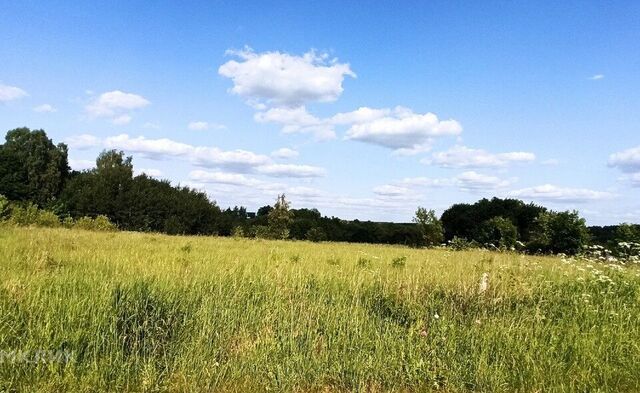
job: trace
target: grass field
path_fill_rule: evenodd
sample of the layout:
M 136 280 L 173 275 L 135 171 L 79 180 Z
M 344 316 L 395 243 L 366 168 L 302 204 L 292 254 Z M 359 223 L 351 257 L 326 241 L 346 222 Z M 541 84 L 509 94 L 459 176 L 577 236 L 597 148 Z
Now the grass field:
M 284 391 L 307 392 L 354 391 L 611 392 L 640 392 L 640 269 L 636 266 L 619 267 L 567 259 L 478 251 L 419 250 L 389 246 L 170 236 L 123 232 L 105 233 L 60 229 L 15 228 L 0 226 L 0 355 L 0 391 Z M 32 357 L 30 361 L 9 356 L 17 350 L 32 354 L 39 350 L 71 353 L 68 362 Z M 479 291 L 482 274 L 488 273 L 487 291 Z

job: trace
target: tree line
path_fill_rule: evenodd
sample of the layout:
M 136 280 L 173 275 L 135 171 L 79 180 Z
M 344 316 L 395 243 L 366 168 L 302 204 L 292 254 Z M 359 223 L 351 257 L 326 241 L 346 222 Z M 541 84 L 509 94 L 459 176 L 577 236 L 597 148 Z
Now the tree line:
M 514 199 L 483 199 L 473 204 L 454 204 L 438 218 L 434 211 L 419 207 L 412 223 L 389 223 L 341 219 L 324 216 L 316 209 L 291 209 L 284 195 L 279 196 L 273 206 L 263 206 L 253 215 L 244 207 L 221 209 L 206 193 L 187 187 L 172 185 L 169 181 L 155 179 L 144 174 L 134 175 L 132 159 L 121 151 L 107 150 L 100 153 L 92 170 L 74 171 L 68 167 L 68 147 L 63 143 L 54 144 L 45 131 L 19 128 L 7 132 L 4 144 L 0 145 L 0 196 L 0 218 L 13 214 L 24 222 L 38 216 L 35 212 L 39 209 L 47 212 L 41 219 L 71 223 L 83 220 L 84 225 L 106 227 L 105 220 L 123 230 L 160 232 L 170 234 L 238 236 L 319 241 L 339 241 L 369 243 L 402 244 L 415 247 L 434 246 L 447 243 L 458 249 L 477 246 L 524 250 L 539 253 L 577 253 L 586 245 L 593 242 L 610 246 L 619 241 L 640 242 L 640 227 L 631 225 L 589 229 L 576 211 L 556 212 L 544 207 Z

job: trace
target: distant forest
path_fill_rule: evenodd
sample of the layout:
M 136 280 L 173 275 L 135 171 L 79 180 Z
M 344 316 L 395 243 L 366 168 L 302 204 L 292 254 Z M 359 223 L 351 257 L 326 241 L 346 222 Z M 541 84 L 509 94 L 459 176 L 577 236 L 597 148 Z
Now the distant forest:
M 170 234 L 209 235 L 284 238 L 318 241 L 337 241 L 363 243 L 403 244 L 416 247 L 448 243 L 523 249 L 532 252 L 555 252 L 576 253 L 587 244 L 598 244 L 610 247 L 621 241 L 640 242 L 640 226 L 626 224 L 618 226 L 587 227 L 577 212 L 554 212 L 542 206 L 513 199 L 483 199 L 473 204 L 454 204 L 438 218 L 433 211 L 418 209 L 413 223 L 398 223 L 349 220 L 324 216 L 316 209 L 290 209 L 284 196 L 280 196 L 273 206 L 263 206 L 253 214 L 243 207 L 221 209 L 206 193 L 186 187 L 173 185 L 167 180 L 158 180 L 143 174 L 134 176 L 132 159 L 120 151 L 108 150 L 99 154 L 94 170 L 74 171 L 69 168 L 67 146 L 62 143 L 54 144 L 45 131 L 19 128 L 7 132 L 4 144 L 0 145 L 0 194 L 15 209 L 25 209 L 29 206 L 52 212 L 61 221 L 104 216 L 120 230 L 160 232 Z M 3 214 L 8 217 L 12 213 L 7 207 Z

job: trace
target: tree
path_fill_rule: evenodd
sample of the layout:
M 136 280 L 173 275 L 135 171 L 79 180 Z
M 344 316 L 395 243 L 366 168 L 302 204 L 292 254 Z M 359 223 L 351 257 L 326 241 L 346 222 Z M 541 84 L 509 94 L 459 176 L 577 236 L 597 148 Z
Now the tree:
M 9 200 L 30 201 L 43 207 L 52 205 L 58 198 L 69 175 L 68 156 L 67 146 L 61 143 L 55 146 L 44 130 L 31 130 L 27 128 L 18 128 L 8 132 L 5 138 L 6 142 L 0 146 L 0 193 L 6 196 Z
M 571 255 L 579 253 L 589 243 L 589 233 L 584 219 L 580 218 L 577 211 L 566 211 L 564 212 L 544 212 L 539 215 L 535 223 L 535 230 L 531 240 L 527 246 L 530 251 L 539 252 L 565 253 Z
M 517 227 L 509 220 L 503 217 L 494 217 L 485 221 L 480 226 L 476 238 L 481 244 L 488 245 L 490 244 L 500 248 L 511 248 L 515 246 L 518 236 Z
M 293 218 L 293 214 L 289 209 L 290 204 L 285 198 L 284 193 L 278 196 L 277 200 L 272 209 L 268 214 L 268 225 L 271 236 L 278 239 L 285 239 L 289 237 L 289 229 Z
M 419 228 L 422 234 L 425 244 L 429 247 L 443 243 L 444 238 L 444 233 L 442 223 L 437 217 L 434 210 L 427 210 L 422 207 L 418 207 L 413 220 Z

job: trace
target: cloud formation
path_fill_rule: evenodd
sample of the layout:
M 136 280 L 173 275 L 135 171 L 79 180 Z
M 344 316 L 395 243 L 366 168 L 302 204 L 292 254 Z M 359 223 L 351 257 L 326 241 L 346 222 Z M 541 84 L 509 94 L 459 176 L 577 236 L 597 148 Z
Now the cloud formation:
M 57 111 L 58 110 L 51 105 L 49 104 L 43 104 L 33 108 L 34 111 L 40 113 L 53 113 Z
M 520 189 L 509 192 L 509 195 L 513 197 L 544 201 L 578 203 L 583 203 L 587 202 L 613 198 L 614 196 L 612 193 L 581 188 L 575 188 L 561 187 L 550 184 Z
M 444 168 L 490 168 L 505 167 L 514 163 L 523 163 L 535 161 L 536 157 L 535 154 L 528 152 L 514 152 L 494 154 L 488 152 L 481 149 L 474 149 L 463 146 L 457 145 L 447 151 L 434 153 L 430 159 L 424 159 L 420 161 L 426 164 L 438 166 Z
M 418 114 L 407 108 L 398 107 L 388 111 L 386 115 L 378 117 L 373 115 L 368 119 L 351 125 L 346 134 L 346 139 L 370 143 L 393 149 L 408 152 L 414 150 L 420 151 L 425 149 L 434 137 L 459 135 L 462 131 L 462 126 L 455 120 L 439 120 L 437 116 L 432 113 Z M 382 112 L 374 112 L 376 116 Z
M 615 167 L 623 172 L 628 173 L 640 173 L 640 145 L 623 151 L 611 154 L 608 161 L 608 165 L 611 167 Z
M 73 148 L 82 149 L 100 146 L 109 149 L 123 150 L 129 153 L 136 153 L 145 158 L 156 160 L 163 160 L 173 157 L 183 159 L 197 166 L 209 168 L 222 168 L 237 173 L 255 173 L 271 177 L 306 178 L 323 177 L 326 173 L 324 168 L 308 165 L 279 164 L 274 162 L 270 156 L 239 149 L 226 151 L 216 147 L 206 146 L 195 146 L 166 138 L 150 139 L 143 136 L 132 137 L 127 134 L 122 134 L 101 139 L 89 134 L 83 134 L 67 138 L 66 143 Z
M 271 152 L 271 156 L 275 158 L 284 159 L 291 159 L 295 158 L 299 156 L 299 152 L 295 150 L 288 148 L 281 148 Z
M 6 102 L 19 99 L 28 96 L 28 93 L 24 90 L 15 86 L 11 86 L 0 83 L 0 102 Z
M 231 50 L 226 53 L 235 56 L 238 60 L 231 60 L 221 65 L 218 70 L 219 75 L 229 78 L 234 82 L 230 92 L 249 99 L 278 106 L 299 106 L 309 102 L 326 102 L 335 101 L 343 92 L 342 82 L 346 76 L 356 77 L 355 73 L 351 70 L 349 64 L 340 63 L 335 59 L 330 59 L 327 54 L 310 51 L 301 56 L 292 55 L 278 51 L 257 53 L 249 48 L 237 51 Z
M 131 119 L 130 112 L 134 110 L 141 109 L 151 104 L 146 98 L 139 95 L 131 93 L 127 93 L 119 90 L 112 91 L 103 93 L 93 99 L 85 108 L 86 113 L 92 118 L 105 117 L 110 117 L 115 124 L 127 124 Z

